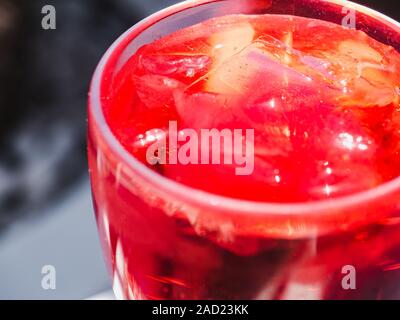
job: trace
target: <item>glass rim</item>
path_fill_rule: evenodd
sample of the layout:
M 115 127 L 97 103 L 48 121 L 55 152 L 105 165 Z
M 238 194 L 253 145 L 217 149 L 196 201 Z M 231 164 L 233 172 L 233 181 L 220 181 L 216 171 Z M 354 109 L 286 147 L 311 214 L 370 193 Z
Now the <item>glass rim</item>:
M 103 75 L 107 65 L 114 52 L 130 38 L 129 44 L 142 32 L 148 28 L 171 15 L 196 6 L 214 2 L 228 1 L 230 0 L 186 0 L 160 10 L 140 21 L 123 33 L 109 48 L 103 56 L 96 68 L 90 85 L 89 98 L 89 107 L 88 111 L 92 117 L 95 126 L 111 151 L 121 158 L 127 167 L 157 188 L 168 194 L 173 194 L 184 202 L 192 203 L 202 206 L 212 206 L 228 212 L 252 213 L 266 215 L 297 215 L 304 214 L 308 215 L 321 214 L 340 211 L 377 201 L 392 193 L 400 192 L 400 176 L 370 189 L 343 196 L 327 199 L 303 202 L 286 203 L 262 202 L 228 197 L 194 188 L 163 176 L 155 172 L 142 163 L 126 150 L 112 132 L 104 116 L 100 95 Z M 371 8 L 345 0 L 320 0 L 320 1 L 344 6 L 366 14 L 393 26 L 400 30 L 400 23 L 393 19 Z

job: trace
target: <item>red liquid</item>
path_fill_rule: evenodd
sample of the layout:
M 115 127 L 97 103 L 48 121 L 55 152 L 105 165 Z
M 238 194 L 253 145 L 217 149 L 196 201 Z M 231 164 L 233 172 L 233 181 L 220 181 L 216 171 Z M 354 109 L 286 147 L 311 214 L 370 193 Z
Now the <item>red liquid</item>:
M 266 15 L 248 16 L 237 15 L 213 19 L 178 32 L 142 47 L 123 67 L 113 81 L 114 90 L 104 106 L 104 114 L 113 133 L 129 152 L 157 173 L 194 188 L 233 198 L 275 203 L 304 202 L 334 198 L 371 189 L 398 176 L 400 169 L 400 88 L 400 55 L 396 50 L 369 37 L 364 33 L 322 21 L 291 16 Z M 139 179 L 132 181 L 132 174 L 103 150 L 100 154 L 92 142 L 88 150 L 100 229 L 106 252 L 110 252 L 113 273 L 125 298 L 172 299 L 190 299 L 393 298 L 399 277 L 400 251 L 399 215 L 393 195 L 386 203 L 367 203 L 345 214 L 333 211 L 324 216 L 243 217 L 219 212 L 218 206 L 204 210 L 158 193 Z M 148 165 L 145 152 L 154 139 L 154 129 L 166 130 L 171 119 L 181 128 L 255 129 L 255 170 L 250 176 L 235 176 L 232 165 Z M 342 285 L 342 267 L 353 265 L 357 272 L 357 290 L 343 290 Z
M 399 115 L 400 55 L 392 48 L 367 37 L 364 33 L 321 21 L 289 16 L 228 16 L 186 29 L 141 48 L 121 72 L 120 87 L 115 93 L 115 99 L 105 111 L 107 119 L 114 133 L 125 147 L 135 156 L 145 162 L 146 150 L 153 141 L 154 129 L 167 129 L 169 120 L 176 120 L 179 128 L 255 129 L 255 171 L 250 177 L 237 177 L 229 166 L 205 165 L 172 165 L 151 167 L 165 176 L 196 188 L 227 196 L 252 200 L 282 202 L 306 201 L 348 194 L 374 187 L 399 175 L 400 170 L 399 143 Z

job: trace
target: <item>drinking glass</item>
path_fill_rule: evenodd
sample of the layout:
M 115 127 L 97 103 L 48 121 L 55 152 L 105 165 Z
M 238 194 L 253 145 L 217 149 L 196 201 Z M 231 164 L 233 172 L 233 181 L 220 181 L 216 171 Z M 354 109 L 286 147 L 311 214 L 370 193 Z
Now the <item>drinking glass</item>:
M 400 299 L 400 232 L 400 177 L 373 189 L 332 199 L 301 203 L 273 203 L 255 202 L 219 196 L 178 183 L 151 170 L 129 153 L 112 133 L 105 119 L 104 112 L 109 104 L 121 69 L 140 47 L 168 34 L 211 18 L 231 14 L 287 14 L 318 19 L 340 24 L 348 13 L 355 12 L 356 27 L 382 43 L 390 45 L 400 51 L 400 25 L 391 19 L 366 7 L 348 1 L 330 0 L 195 0 L 180 3 L 156 13 L 132 27 L 115 42 L 103 57 L 95 72 L 90 89 L 89 106 L 88 153 L 93 199 L 101 242 L 116 296 L 126 299 Z

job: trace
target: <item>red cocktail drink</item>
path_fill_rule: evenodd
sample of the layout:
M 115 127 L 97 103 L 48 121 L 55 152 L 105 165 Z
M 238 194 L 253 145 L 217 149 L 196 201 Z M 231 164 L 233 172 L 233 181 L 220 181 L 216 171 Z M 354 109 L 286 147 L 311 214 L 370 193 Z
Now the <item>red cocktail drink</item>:
M 398 298 L 394 284 L 400 279 L 400 102 L 400 29 L 397 23 L 364 7 L 338 1 L 195 1 L 178 5 L 154 15 L 130 30 L 117 41 L 102 60 L 93 80 L 89 109 L 89 159 L 95 207 L 102 243 L 113 278 L 115 291 L 121 297 L 131 299 L 277 299 Z

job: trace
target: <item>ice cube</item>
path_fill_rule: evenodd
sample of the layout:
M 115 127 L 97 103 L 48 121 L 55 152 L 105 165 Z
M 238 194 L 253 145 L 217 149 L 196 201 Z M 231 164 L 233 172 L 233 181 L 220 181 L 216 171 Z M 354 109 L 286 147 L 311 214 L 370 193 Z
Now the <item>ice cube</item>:
M 375 167 L 377 144 L 370 133 L 363 128 L 354 118 L 348 117 L 348 118 L 330 113 L 322 113 L 321 116 L 314 115 L 310 118 L 303 121 L 297 129 L 308 133 L 306 139 L 301 138 L 296 141 L 297 146 L 297 150 L 302 150 L 304 179 L 301 183 L 302 187 L 311 198 L 319 199 L 333 197 L 368 189 L 377 185 L 381 182 L 381 175 Z M 308 120 L 312 122 L 307 124 Z
M 173 97 L 174 91 L 180 88 L 182 89 L 184 88 L 184 84 L 174 79 L 165 76 L 155 75 L 144 75 L 139 77 L 137 76 L 134 77 L 134 85 L 139 98 L 148 108 L 155 108 L 170 107 L 174 101 Z
M 216 93 L 204 92 L 197 92 L 193 93 L 183 90 L 177 90 L 174 95 L 176 108 L 184 126 L 197 130 L 209 128 L 215 128 L 232 127 L 234 121 L 239 115 L 240 109 L 239 107 L 240 97 L 232 95 L 224 95 Z
M 318 91 L 324 83 L 314 76 L 310 69 L 305 68 L 299 61 L 299 53 L 294 51 L 284 43 L 272 37 L 260 37 L 238 53 L 230 58 L 214 69 L 209 72 L 207 82 L 205 86 L 206 91 L 228 94 L 254 95 L 258 97 L 267 93 L 272 92 L 280 93 L 287 91 L 290 93 L 292 87 L 297 88 L 302 87 L 311 89 L 315 87 L 314 92 L 323 96 L 325 90 Z
M 265 48 L 264 44 L 256 41 L 214 69 L 201 81 L 186 88 L 184 92 L 176 91 L 175 100 L 177 111 L 185 124 L 193 128 L 206 128 L 226 126 L 231 127 L 233 123 L 241 128 L 264 127 L 263 117 L 258 117 L 256 113 L 262 113 L 263 109 L 270 113 L 274 106 L 279 106 L 274 111 L 283 114 L 288 110 L 302 107 L 307 108 L 311 105 L 315 105 L 325 100 L 330 88 L 326 89 L 325 84 L 281 63 L 278 58 L 274 57 Z M 285 58 L 283 52 L 281 58 Z
M 211 44 L 212 50 L 211 54 L 213 58 L 213 64 L 211 69 L 217 68 L 250 45 L 253 41 L 255 34 L 253 27 L 248 23 L 242 23 L 221 32 L 215 34 L 210 37 L 209 42 Z M 230 88 L 228 84 L 220 80 L 217 73 L 211 73 L 208 79 L 205 89 L 206 91 L 217 92 L 225 92 L 235 88 Z
M 141 61 L 142 66 L 144 67 L 146 71 L 156 75 L 168 76 L 189 83 L 193 81 L 193 78 L 197 78 L 203 75 L 207 72 L 211 60 L 209 56 L 203 55 L 193 55 L 171 54 L 164 54 L 162 55 L 152 54 L 148 55 L 142 56 Z
M 347 40 L 341 41 L 338 47 L 338 53 L 342 55 L 352 56 L 355 59 L 359 61 L 368 61 L 374 63 L 380 63 L 383 61 L 383 57 L 378 51 L 374 49 L 365 42 L 358 41 L 354 39 Z
M 396 71 L 400 65 L 400 60 L 397 54 L 393 48 L 385 46 L 371 38 L 367 38 L 366 34 L 360 31 L 351 30 L 347 33 L 343 33 L 340 26 L 331 28 L 331 35 L 329 43 L 316 43 L 317 37 L 311 37 L 307 45 L 301 44 L 304 40 L 304 36 L 301 32 L 296 35 L 300 38 L 295 42 L 296 49 L 303 55 L 308 58 L 302 60 L 302 62 L 312 67 L 314 72 L 319 73 L 335 87 L 337 91 L 338 100 L 341 105 L 353 107 L 363 107 L 386 106 L 398 100 L 398 95 L 394 90 L 400 79 Z M 321 60 L 323 68 L 311 66 L 309 62 L 316 59 Z

